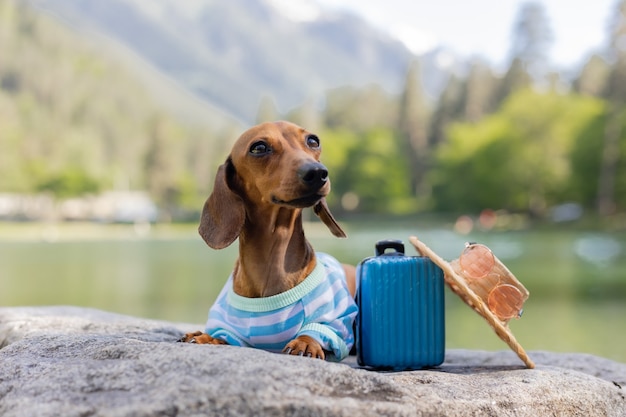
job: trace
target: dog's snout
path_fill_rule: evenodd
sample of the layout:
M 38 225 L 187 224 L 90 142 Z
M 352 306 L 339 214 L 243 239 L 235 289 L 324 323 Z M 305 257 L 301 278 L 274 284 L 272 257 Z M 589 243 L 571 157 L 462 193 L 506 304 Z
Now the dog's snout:
M 298 175 L 301 181 L 307 186 L 311 188 L 321 188 L 328 180 L 328 170 L 323 164 L 315 162 L 316 163 L 308 163 L 301 166 L 298 171 Z

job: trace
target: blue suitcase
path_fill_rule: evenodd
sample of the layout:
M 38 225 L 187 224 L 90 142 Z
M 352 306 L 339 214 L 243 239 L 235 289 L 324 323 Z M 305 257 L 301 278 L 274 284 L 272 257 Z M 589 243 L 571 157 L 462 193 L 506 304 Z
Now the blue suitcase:
M 398 370 L 415 369 L 440 365 L 444 360 L 445 352 L 444 287 L 443 271 L 427 257 L 409 256 L 404 255 L 404 244 L 400 241 L 381 241 L 376 244 L 376 256 L 365 259 L 357 267 L 357 276 L 359 284 L 356 298 L 359 309 L 356 325 L 357 347 L 357 358 L 359 365 L 373 368 Z

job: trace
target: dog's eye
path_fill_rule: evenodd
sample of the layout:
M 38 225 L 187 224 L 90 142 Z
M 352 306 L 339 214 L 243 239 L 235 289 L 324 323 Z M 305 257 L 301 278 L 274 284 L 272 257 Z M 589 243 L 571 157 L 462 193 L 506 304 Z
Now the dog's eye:
M 306 143 L 309 148 L 316 149 L 320 147 L 320 139 L 315 135 L 311 134 L 306 137 Z
M 270 146 L 266 143 L 262 141 L 257 141 L 252 144 L 249 151 L 251 155 L 258 156 L 264 155 L 270 152 L 271 150 Z

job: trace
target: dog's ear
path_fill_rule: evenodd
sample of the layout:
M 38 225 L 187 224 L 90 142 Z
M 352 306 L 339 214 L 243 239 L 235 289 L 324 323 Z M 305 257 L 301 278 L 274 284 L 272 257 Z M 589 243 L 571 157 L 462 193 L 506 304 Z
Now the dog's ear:
M 202 211 L 199 228 L 199 233 L 206 243 L 213 249 L 221 249 L 230 245 L 239 235 L 245 220 L 245 209 L 243 201 L 231 188 L 228 180 L 234 176 L 234 168 L 229 158 L 226 162 L 219 167 L 216 177 L 213 191 L 205 203 Z
M 341 228 L 332 215 L 327 205 L 325 198 L 322 198 L 313 208 L 314 212 L 330 230 L 334 236 L 342 238 L 348 237 L 345 233 Z

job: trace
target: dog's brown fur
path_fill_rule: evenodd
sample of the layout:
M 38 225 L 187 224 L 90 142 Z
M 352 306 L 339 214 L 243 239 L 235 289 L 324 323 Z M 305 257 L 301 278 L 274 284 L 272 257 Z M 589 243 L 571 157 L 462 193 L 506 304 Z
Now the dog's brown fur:
M 314 250 L 305 238 L 302 223 L 302 209 L 310 206 L 336 237 L 345 237 L 345 233 L 337 223 L 328 209 L 325 199 L 330 190 L 327 170 L 320 162 L 321 147 L 317 136 L 294 124 L 282 121 L 257 125 L 243 133 L 235 143 L 227 160 L 218 170 L 213 191 L 204 206 L 198 231 L 210 248 L 221 249 L 228 246 L 239 237 L 239 256 L 233 272 L 233 290 L 239 295 L 252 298 L 273 296 L 293 288 L 305 279 L 317 265 Z M 325 358 L 322 348 L 314 339 L 301 335 L 286 345 L 284 353 Z M 221 341 L 201 332 L 187 334 L 180 340 L 194 343 L 225 344 Z M 355 267 L 344 264 L 349 291 L 355 296 Z

